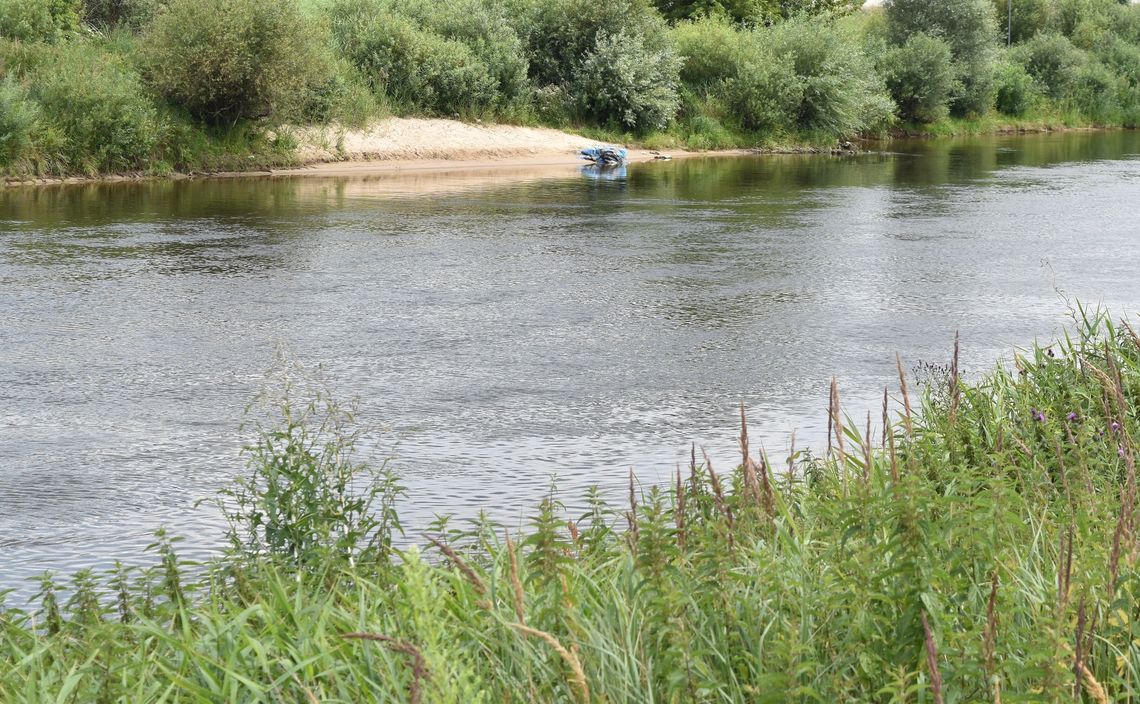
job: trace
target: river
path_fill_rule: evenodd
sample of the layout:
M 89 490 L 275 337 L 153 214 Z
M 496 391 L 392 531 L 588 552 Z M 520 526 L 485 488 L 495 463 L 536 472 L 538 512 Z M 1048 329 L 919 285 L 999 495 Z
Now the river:
M 632 466 L 645 483 L 664 478 L 697 441 L 725 468 L 734 459 L 738 403 L 749 408 L 752 437 L 781 462 L 792 430 L 809 446 L 824 442 L 829 380 L 838 377 L 845 407 L 860 419 L 893 381 L 896 351 L 912 366 L 947 361 L 959 330 L 965 372 L 978 375 L 1018 347 L 1059 336 L 1070 300 L 1108 304 L 1117 315 L 1140 308 L 1140 132 L 1076 133 L 891 144 L 855 157 L 765 156 L 634 164 L 622 178 L 600 180 L 575 173 L 512 173 L 486 183 L 440 176 L 201 180 L 13 188 L 0 191 L 0 587 L 22 587 L 33 574 L 136 560 L 158 526 L 184 537 L 183 552 L 200 557 L 219 544 L 223 528 L 213 508 L 193 505 L 242 471 L 243 411 L 259 390 L 279 384 L 272 371 L 279 356 L 324 378 L 339 400 L 359 399 L 360 423 L 385 430 L 366 447 L 374 462 L 389 457 L 411 493 L 400 509 L 408 526 L 419 530 L 439 512 L 468 518 L 483 508 L 510 525 L 525 519 L 554 477 L 570 499 L 590 485 L 621 486 Z

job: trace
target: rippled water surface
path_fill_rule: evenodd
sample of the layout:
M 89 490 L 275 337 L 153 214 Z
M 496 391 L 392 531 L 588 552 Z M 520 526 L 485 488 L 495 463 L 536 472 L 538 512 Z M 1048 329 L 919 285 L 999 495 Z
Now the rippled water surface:
M 509 523 L 525 515 L 555 475 L 572 496 L 589 484 L 620 485 L 632 466 L 646 482 L 664 477 L 697 441 L 726 463 L 733 457 L 737 403 L 747 403 L 757 436 L 778 456 L 793 428 L 807 444 L 824 438 L 827 387 L 834 374 L 852 413 L 876 406 L 899 350 L 908 364 L 945 361 L 960 329 L 965 369 L 979 372 L 1018 346 L 1059 334 L 1067 296 L 1129 313 L 1139 308 L 1140 133 L 1059 135 L 900 145 L 853 158 L 785 156 L 687 160 L 631 166 L 624 178 L 603 181 L 576 174 L 514 174 L 486 184 L 439 178 L 250 179 L 0 190 L 0 587 L 19 586 L 31 574 L 134 559 L 160 524 L 187 538 L 183 549 L 193 556 L 218 545 L 222 528 L 211 508 L 192 506 L 241 470 L 242 410 L 261 388 L 278 354 L 322 372 L 340 399 L 360 398 L 362 422 L 385 426 L 373 456 L 390 455 L 411 491 L 402 513 L 416 527 L 445 511 L 469 517 L 483 507 Z

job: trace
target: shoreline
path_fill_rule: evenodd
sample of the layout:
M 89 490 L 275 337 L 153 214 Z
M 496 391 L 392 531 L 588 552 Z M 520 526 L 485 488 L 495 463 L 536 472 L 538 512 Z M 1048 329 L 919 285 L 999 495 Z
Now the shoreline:
M 313 178 L 380 177 L 394 180 L 419 176 L 466 181 L 518 180 L 543 176 L 567 175 L 586 164 L 578 155 L 579 149 L 605 142 L 550 128 L 473 124 L 454 120 L 394 117 L 382 120 L 363 130 L 343 130 L 335 126 L 299 128 L 293 134 L 298 140 L 298 163 L 274 168 L 231 171 L 102 174 L 93 176 L 24 178 L 0 176 L 0 189 L 112 183 L 248 178 Z M 900 140 L 933 140 L 977 137 L 1109 131 L 1128 128 L 1040 125 L 1027 126 L 1007 125 L 985 131 L 944 134 L 898 130 L 883 138 L 871 138 L 832 147 L 804 145 L 781 147 L 760 147 L 711 150 L 688 150 L 681 148 L 658 150 L 626 145 L 629 154 L 627 164 L 642 164 L 660 160 L 753 156 L 804 155 L 852 156 L 865 152 L 864 145 Z

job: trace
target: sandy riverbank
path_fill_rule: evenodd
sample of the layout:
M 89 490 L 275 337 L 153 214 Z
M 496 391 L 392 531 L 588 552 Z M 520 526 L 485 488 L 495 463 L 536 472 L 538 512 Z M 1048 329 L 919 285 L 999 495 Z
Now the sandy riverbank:
M 300 175 L 345 176 L 416 171 L 486 172 L 499 169 L 547 171 L 582 165 L 579 149 L 599 144 L 596 140 L 549 128 L 467 123 L 453 120 L 422 118 L 386 118 L 364 129 L 346 130 L 335 127 L 297 129 L 293 133 L 298 141 L 297 156 L 302 165 L 294 168 L 274 169 L 272 174 L 285 176 Z M 666 157 L 675 158 L 713 153 L 676 150 L 661 152 L 642 149 L 629 149 L 629 161 L 636 163 Z M 746 150 L 714 152 L 719 155 L 745 155 Z

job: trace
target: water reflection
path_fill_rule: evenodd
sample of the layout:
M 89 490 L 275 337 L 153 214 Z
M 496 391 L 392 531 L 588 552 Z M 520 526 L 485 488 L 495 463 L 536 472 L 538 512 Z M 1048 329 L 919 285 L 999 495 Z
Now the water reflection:
M 189 536 L 189 554 L 217 543 L 217 517 L 190 505 L 238 472 L 241 413 L 282 345 L 302 364 L 322 364 L 341 397 L 360 396 L 365 420 L 391 427 L 375 451 L 399 450 L 398 466 L 413 492 L 404 512 L 412 526 L 446 510 L 471 515 L 482 506 L 517 521 L 556 473 L 572 495 L 590 483 L 621 484 L 631 465 L 648 481 L 666 474 L 697 440 L 724 464 L 733 460 L 735 405 L 744 400 L 755 422 L 754 436 L 777 457 L 793 427 L 803 442 L 822 440 L 828 383 L 838 375 L 847 409 L 876 408 L 898 350 L 911 362 L 944 360 L 960 328 L 966 369 L 983 369 L 1014 345 L 1056 335 L 1064 306 L 1056 291 L 1134 311 L 1140 303 L 1132 206 L 1140 195 L 1140 133 L 1119 132 L 886 145 L 856 157 L 799 155 L 729 159 L 696 158 L 632 166 L 616 180 L 588 179 L 571 169 L 448 178 L 435 174 L 103 184 L 0 191 L 0 502 L 1 586 L 48 568 L 71 568 L 133 555 L 159 524 Z

